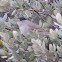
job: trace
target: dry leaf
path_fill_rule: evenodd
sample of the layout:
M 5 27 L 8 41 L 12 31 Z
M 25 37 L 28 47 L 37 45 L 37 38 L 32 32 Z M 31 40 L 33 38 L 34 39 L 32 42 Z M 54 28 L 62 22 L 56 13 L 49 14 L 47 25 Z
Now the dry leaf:
M 62 17 L 60 13 L 58 13 L 57 12 L 56 17 L 57 22 L 61 24 L 62 26 Z
M 9 37 L 7 33 L 0 32 L 0 36 L 1 36 L 3 41 L 8 42 Z

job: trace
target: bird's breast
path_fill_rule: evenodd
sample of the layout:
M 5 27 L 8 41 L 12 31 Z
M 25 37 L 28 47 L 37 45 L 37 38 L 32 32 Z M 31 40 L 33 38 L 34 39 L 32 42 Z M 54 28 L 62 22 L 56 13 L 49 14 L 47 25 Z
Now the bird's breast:
M 22 35 L 27 36 L 27 34 L 30 30 L 31 29 L 27 26 L 24 26 L 20 27 L 21 34 L 24 34 Z

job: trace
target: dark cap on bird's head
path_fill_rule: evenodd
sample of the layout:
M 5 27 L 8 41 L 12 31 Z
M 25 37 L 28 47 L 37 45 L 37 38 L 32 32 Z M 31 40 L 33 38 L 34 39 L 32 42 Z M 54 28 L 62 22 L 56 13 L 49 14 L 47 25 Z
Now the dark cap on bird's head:
M 26 18 L 22 17 L 18 18 L 21 20 L 19 21 L 28 20 Z

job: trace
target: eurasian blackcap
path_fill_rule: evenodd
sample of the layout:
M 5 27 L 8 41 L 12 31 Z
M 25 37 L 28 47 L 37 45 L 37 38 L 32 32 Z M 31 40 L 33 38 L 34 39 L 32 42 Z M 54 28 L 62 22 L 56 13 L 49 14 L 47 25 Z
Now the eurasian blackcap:
M 25 35 L 23 36 L 28 36 L 26 35 L 30 32 L 28 31 L 34 30 L 38 30 L 40 34 L 41 35 L 45 36 L 49 35 L 49 32 L 40 27 L 39 26 L 39 25 L 34 24 L 36 23 L 31 22 L 23 17 L 22 17 L 18 19 L 16 19 L 16 21 L 18 26 L 21 32 L 21 34 Z

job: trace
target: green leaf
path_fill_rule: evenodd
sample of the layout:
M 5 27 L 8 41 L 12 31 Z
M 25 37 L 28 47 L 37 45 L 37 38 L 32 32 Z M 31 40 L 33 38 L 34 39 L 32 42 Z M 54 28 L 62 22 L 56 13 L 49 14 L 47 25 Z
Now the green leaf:
M 6 21 L 7 17 L 7 13 L 6 12 L 3 18 L 3 21 Z
M 34 61 L 35 57 L 34 55 L 36 55 L 32 52 L 31 52 L 29 57 L 31 62 L 33 59 Z
M 62 37 L 62 31 L 60 29 L 58 32 L 58 35 Z
M 4 21 L 3 20 L 1 16 L 0 18 L 0 22 Z

